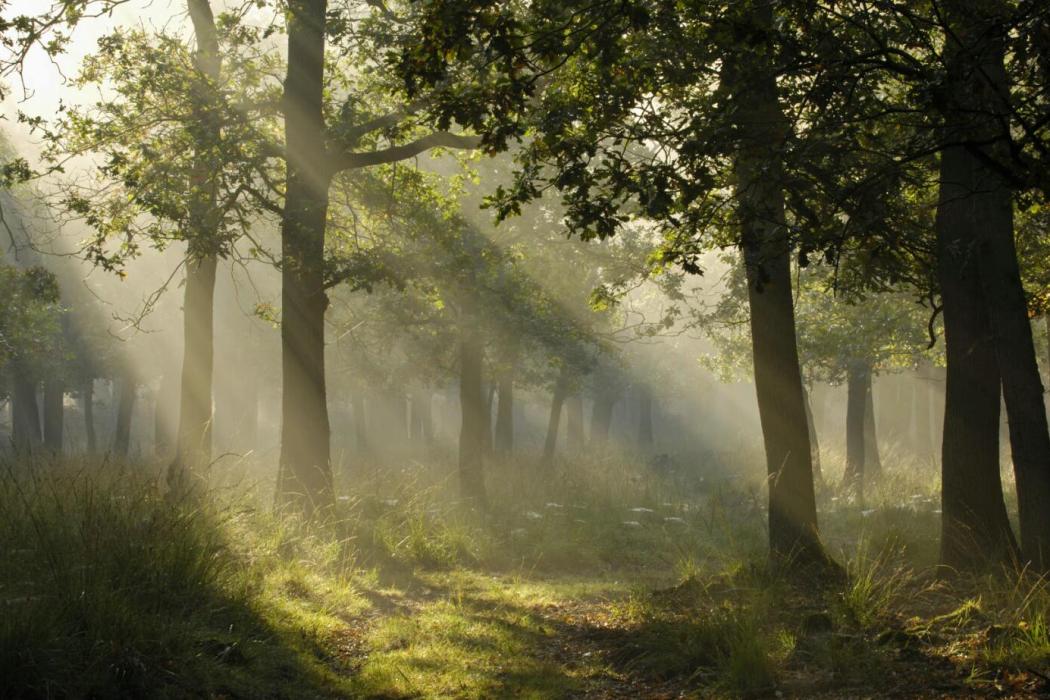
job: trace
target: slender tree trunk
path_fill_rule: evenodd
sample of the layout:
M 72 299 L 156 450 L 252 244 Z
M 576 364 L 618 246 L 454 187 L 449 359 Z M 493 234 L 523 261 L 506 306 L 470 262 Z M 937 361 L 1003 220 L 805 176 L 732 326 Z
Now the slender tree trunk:
M 484 416 L 486 406 L 482 383 L 483 346 L 474 318 L 469 318 L 461 329 L 460 354 L 460 398 L 462 418 L 459 446 L 459 466 L 460 488 L 463 498 L 484 507 L 486 503 L 486 493 L 483 468 L 485 447 L 484 432 L 487 426 Z
M 867 409 L 867 390 L 870 374 L 868 362 L 861 360 L 854 360 L 849 363 L 847 375 L 846 451 L 847 455 L 844 485 L 856 495 L 859 502 L 863 503 L 866 459 L 865 428 L 865 421 Z
M 15 450 L 21 452 L 30 452 L 38 447 L 42 442 L 42 435 L 37 397 L 37 389 L 36 382 L 29 378 L 28 373 L 16 362 L 12 376 L 12 440 Z
M 803 384 L 804 409 L 805 407 L 807 426 L 811 448 L 811 458 L 815 483 L 819 484 L 823 484 L 823 478 L 821 466 L 820 449 L 814 414 L 812 408 L 810 392 Z
M 543 465 L 548 469 L 552 467 L 556 451 L 562 411 L 566 396 L 567 383 L 563 372 L 556 384 L 552 397 L 548 425 L 542 458 Z
M 333 478 L 330 460 L 330 428 L 326 397 L 324 346 L 324 317 L 328 304 L 324 276 L 324 240 L 331 174 L 324 142 L 325 127 L 323 108 L 326 0 L 290 0 L 289 5 L 287 71 L 284 100 L 287 164 L 285 201 L 281 227 L 282 245 L 282 370 L 283 378 L 281 451 L 276 503 L 294 507 L 308 515 L 334 504 Z
M 216 27 L 209 0 L 187 0 L 188 11 L 194 28 L 197 49 L 194 60 L 202 79 L 194 87 L 191 131 L 194 141 L 193 181 L 188 195 L 189 237 L 187 245 L 185 291 L 183 312 L 184 342 L 178 429 L 176 435 L 176 452 L 168 471 L 169 486 L 184 488 L 189 482 L 189 475 L 210 462 L 211 455 L 213 360 L 214 343 L 213 334 L 214 297 L 220 215 L 217 211 L 218 182 L 216 174 L 221 165 L 220 125 L 213 116 L 215 92 L 221 79 L 221 64 Z
M 652 450 L 654 442 L 653 423 L 653 405 L 652 388 L 647 384 L 641 382 L 638 386 L 639 395 L 638 396 L 639 413 L 638 434 L 638 445 L 640 450 L 644 451 L 648 451 Z
M 772 48 L 759 38 L 756 45 L 730 46 L 722 67 L 722 82 L 733 100 L 740 142 L 735 158 L 736 194 L 747 282 L 756 392 L 767 463 L 769 487 L 769 530 L 771 555 L 778 561 L 825 567 L 830 563 L 819 539 L 811 453 L 797 347 L 790 265 L 790 245 L 785 221 L 781 148 L 786 134 L 786 121 L 779 107 L 775 73 L 771 62 Z M 736 20 L 753 23 L 756 38 L 773 34 L 772 4 L 756 1 L 736 10 Z
M 882 471 L 882 465 L 878 442 L 878 432 L 876 426 L 876 417 L 873 388 L 874 375 L 870 370 L 867 374 L 867 383 L 865 391 L 864 436 L 864 456 L 865 474 L 869 482 L 880 478 Z
M 505 457 L 511 455 L 513 451 L 514 435 L 514 363 L 502 371 L 499 379 L 497 412 L 495 428 L 495 450 L 497 454 Z
M 487 382 L 483 382 L 482 387 L 482 393 L 484 405 L 482 415 L 483 428 L 482 432 L 483 450 L 485 455 L 490 457 L 493 453 L 493 423 L 492 416 L 496 387 L 495 383 Z
M 616 395 L 600 390 L 595 397 L 592 409 L 591 430 L 591 445 L 595 447 L 602 447 L 607 445 L 613 416 L 613 412 L 618 399 Z
M 931 414 L 931 396 L 932 368 L 928 360 L 921 359 L 916 371 L 916 383 L 914 389 L 913 415 L 914 425 L 913 445 L 916 455 L 923 460 L 930 460 L 934 453 L 934 443 L 932 437 Z
M 945 413 L 942 447 L 942 525 L 941 562 L 955 569 L 973 570 L 1012 561 L 1018 551 L 1007 515 L 1000 478 L 999 449 L 1000 377 L 991 336 L 991 326 L 977 271 L 974 224 L 970 211 L 972 159 L 961 146 L 952 146 L 942 152 L 940 190 L 936 224 L 939 279 L 943 303 L 947 365 Z
M 154 446 L 155 454 L 159 457 L 168 457 L 173 443 L 172 437 L 176 423 L 176 403 L 175 398 L 178 394 L 178 380 L 174 372 L 168 371 L 162 377 L 155 404 L 154 425 Z
M 129 454 L 133 412 L 136 399 L 137 383 L 132 372 L 129 368 L 120 379 L 120 387 L 117 408 L 117 413 L 112 446 L 112 453 L 121 458 L 127 458 Z
M 566 448 L 572 452 L 579 452 L 583 447 L 585 442 L 584 427 L 584 411 L 582 394 L 578 392 L 566 398 L 567 419 L 566 424 Z
M 169 470 L 169 483 L 185 479 L 189 473 L 208 465 L 211 460 L 214 347 L 213 315 L 217 258 L 209 255 L 199 260 L 188 260 L 183 311 L 185 345 L 180 383 L 179 417 L 175 456 Z
M 94 454 L 97 450 L 97 436 L 94 417 L 94 380 L 93 378 L 86 381 L 82 389 L 81 396 L 85 429 L 86 443 L 86 447 L 88 454 Z
M 359 455 L 367 455 L 371 452 L 368 437 L 366 409 L 363 391 L 359 390 L 354 392 L 351 398 L 356 448 Z
M 1044 358 L 1046 362 L 1046 369 L 1048 380 L 1050 382 L 1050 312 L 1043 315 L 1044 332 L 1046 345 L 1046 357 Z
M 62 452 L 64 440 L 64 386 L 60 380 L 50 379 L 44 382 L 43 419 L 43 437 L 45 447 L 52 452 L 58 454 Z

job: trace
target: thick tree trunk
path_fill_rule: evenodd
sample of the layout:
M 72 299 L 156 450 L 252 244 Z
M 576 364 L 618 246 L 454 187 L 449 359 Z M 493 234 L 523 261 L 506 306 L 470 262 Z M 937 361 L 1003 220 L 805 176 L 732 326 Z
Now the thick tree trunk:
M 11 380 L 12 384 L 12 442 L 16 451 L 23 452 L 28 452 L 37 448 L 42 443 L 42 434 L 40 422 L 40 414 L 37 399 L 37 389 L 36 382 L 30 379 L 26 371 L 16 364 Z
M 44 382 L 43 413 L 43 438 L 45 447 L 52 452 L 57 454 L 62 452 L 64 440 L 64 386 L 60 380 L 50 379 Z
M 847 374 L 846 451 L 846 467 L 844 477 L 844 486 L 855 494 L 859 502 L 863 503 L 866 459 L 865 430 L 865 420 L 867 409 L 867 390 L 870 374 L 870 367 L 866 361 L 854 360 L 849 363 Z
M 330 460 L 330 429 L 326 398 L 324 345 L 324 317 L 328 304 L 324 276 L 324 240 L 331 174 L 324 142 L 325 126 L 322 109 L 327 0 L 290 0 L 289 5 L 287 71 L 284 101 L 287 163 L 285 203 L 281 226 L 282 246 L 282 372 L 283 378 L 281 450 L 276 503 L 293 507 L 308 515 L 334 504 L 333 479 Z
M 781 149 L 787 128 L 778 103 L 776 79 L 771 62 L 772 48 L 762 42 L 755 46 L 731 46 L 723 63 L 722 82 L 733 101 L 740 141 L 735 158 L 736 194 L 747 282 L 756 392 L 768 470 L 770 552 L 775 560 L 802 565 L 828 566 L 829 561 L 819 540 L 812 464 L 797 346 L 790 267 L 790 245 L 785 221 Z M 737 11 L 737 20 L 753 23 L 756 38 L 773 34 L 772 4 L 758 1 Z
M 94 417 L 94 379 L 90 379 L 85 382 L 81 392 L 81 400 L 85 427 L 86 447 L 88 454 L 94 454 L 97 450 L 97 435 Z
M 548 425 L 542 457 L 542 464 L 548 469 L 552 467 L 557 447 L 558 435 L 560 428 L 562 409 L 565 402 L 567 384 L 563 374 L 556 383 L 552 397 Z
M 1005 507 L 1000 476 L 999 447 L 1000 375 L 991 334 L 991 325 L 977 270 L 976 234 L 972 214 L 972 157 L 960 146 L 953 146 L 942 152 L 940 190 L 936 224 L 939 279 L 943 303 L 947 365 L 945 415 L 942 448 L 942 563 L 955 569 L 975 570 L 1012 561 L 1018 552 Z
M 942 195 L 941 204 L 947 211 L 957 248 L 968 252 L 983 304 L 1009 419 L 1009 431 L 1017 489 L 1023 558 L 1044 571 L 1050 562 L 1050 438 L 1042 389 L 1013 236 L 1013 193 L 1009 184 L 988 162 L 1008 162 L 1012 158 L 1010 136 L 1010 84 L 1005 69 L 1006 26 L 1000 20 L 1008 10 L 1005 3 L 976 3 L 958 0 L 945 4 L 950 25 L 945 48 L 949 96 L 954 101 L 946 112 L 945 141 L 969 144 L 948 146 L 942 153 L 942 193 L 955 196 L 951 204 Z M 950 439 L 946 425 L 945 444 Z
M 811 449 L 811 458 L 815 484 L 823 484 L 823 478 L 821 464 L 820 449 L 814 414 L 812 408 L 812 404 L 809 390 L 803 384 L 804 409 L 805 407 L 807 426 Z
M 1014 237 L 1013 212 L 1013 192 L 1006 182 L 982 163 L 976 155 L 967 150 L 973 172 L 975 229 L 980 238 L 977 260 L 984 296 L 987 301 L 1008 419 L 1011 452 L 1017 486 L 1021 549 L 1026 562 L 1030 562 L 1041 572 L 1050 568 L 1050 440 L 1042 381 L 1039 371 L 1026 298 L 1021 279 Z M 1009 90 L 1000 52 L 991 63 L 982 67 L 980 74 L 995 81 L 985 89 L 1002 94 Z M 1003 104 L 999 115 L 1008 123 L 1009 113 Z M 987 107 L 992 114 L 1000 106 L 994 102 Z
M 648 384 L 642 383 L 638 385 L 639 424 L 638 422 L 638 446 L 641 451 L 650 451 L 653 447 L 654 442 L 653 423 L 653 400 L 651 387 Z
M 460 352 L 460 398 L 462 418 L 459 445 L 459 466 L 460 490 L 463 498 L 484 507 L 486 503 L 486 492 L 484 478 L 484 460 L 485 444 L 484 433 L 488 422 L 484 420 L 486 398 L 483 393 L 482 380 L 483 346 L 473 318 L 464 323 L 461 329 Z
M 133 412 L 136 399 L 137 383 L 131 370 L 126 370 L 119 383 L 120 387 L 117 406 L 117 411 L 112 448 L 113 454 L 121 458 L 127 458 L 129 454 Z
M 876 426 L 876 417 L 873 387 L 873 374 L 870 370 L 867 374 L 867 383 L 865 391 L 864 434 L 864 469 L 866 479 L 870 482 L 880 478 L 882 471 L 881 457 L 878 445 L 878 432 Z

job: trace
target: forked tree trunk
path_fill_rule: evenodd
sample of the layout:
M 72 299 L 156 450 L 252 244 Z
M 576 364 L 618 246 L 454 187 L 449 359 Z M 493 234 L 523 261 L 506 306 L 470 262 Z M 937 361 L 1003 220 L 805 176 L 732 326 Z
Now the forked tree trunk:
M 977 269 L 974 223 L 970 213 L 972 190 L 972 159 L 960 145 L 942 151 L 939 199 L 936 224 L 939 280 L 943 303 L 947 365 L 945 414 L 942 447 L 942 524 L 941 563 L 954 569 L 977 570 L 1010 562 L 1019 553 L 1007 515 L 1000 476 L 999 453 L 1000 375 L 991 335 L 991 327 Z
M 464 323 L 461 329 L 460 350 L 460 401 L 462 418 L 459 445 L 459 467 L 460 489 L 463 498 L 484 507 L 486 503 L 486 492 L 484 478 L 484 456 L 485 446 L 484 433 L 487 423 L 484 419 L 487 398 L 483 395 L 482 378 L 483 346 L 473 318 Z
M 324 317 L 328 304 L 324 276 L 324 241 L 331 175 L 324 140 L 326 131 L 323 110 L 326 0 L 290 0 L 288 8 L 288 47 L 284 102 L 287 163 L 285 200 L 281 226 L 282 248 L 282 372 L 283 376 L 281 450 L 277 490 L 277 505 L 292 507 L 308 515 L 334 505 L 333 477 L 330 460 L 330 429 L 326 398 L 324 343 Z
M 978 268 L 991 323 L 1008 419 L 1010 443 L 1018 497 L 1021 550 L 1025 560 L 1042 572 L 1050 568 L 1050 438 L 1043 389 L 1014 239 L 1013 192 L 1009 184 L 968 149 L 972 169 L 974 226 L 979 239 Z M 1005 36 L 990 37 L 984 27 L 979 24 L 964 31 L 979 35 L 976 40 L 987 48 L 972 79 L 977 85 L 973 91 L 980 101 L 978 108 L 983 134 L 998 141 L 982 148 L 986 156 L 1005 162 L 1011 157 L 1009 141 L 1002 125 L 1010 123 L 1009 84 L 1005 69 Z
M 753 23 L 757 45 L 730 46 L 722 66 L 722 83 L 733 100 L 740 142 L 735 157 L 737 211 L 747 280 L 756 392 L 768 470 L 770 552 L 775 560 L 805 566 L 813 563 L 823 568 L 830 564 L 819 538 L 810 447 L 797 346 L 790 268 L 790 246 L 785 220 L 781 161 L 786 125 L 779 106 L 771 46 L 759 38 L 773 35 L 772 3 L 757 2 L 737 11 L 736 20 Z
M 97 451 L 97 436 L 94 417 L 94 379 L 92 378 L 85 382 L 81 392 L 81 398 L 84 422 L 87 453 L 92 454 Z
M 63 450 L 64 434 L 64 386 L 60 380 L 50 379 L 44 382 L 43 413 L 43 438 L 45 447 L 52 452 L 58 454 Z

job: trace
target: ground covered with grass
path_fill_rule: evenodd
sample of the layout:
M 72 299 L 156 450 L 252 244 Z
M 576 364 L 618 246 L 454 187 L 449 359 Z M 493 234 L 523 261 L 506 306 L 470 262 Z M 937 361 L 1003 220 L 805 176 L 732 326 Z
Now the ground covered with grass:
M 847 581 L 798 581 L 769 566 L 765 558 L 763 497 L 759 484 L 726 473 L 654 474 L 628 460 L 595 458 L 566 464 L 548 476 L 523 463 L 492 468 L 490 509 L 481 513 L 457 501 L 450 467 L 412 462 L 346 474 L 335 517 L 319 525 L 273 515 L 266 484 L 247 478 L 243 466 L 221 472 L 206 499 L 172 499 L 150 467 L 95 462 L 3 464 L 0 475 L 0 697 L 426 698 L 927 697 L 1039 697 L 1050 693 L 1050 590 L 1039 578 L 1014 572 L 964 579 L 935 570 L 938 519 L 935 478 L 917 464 L 892 470 L 863 506 L 827 488 L 822 491 L 822 523 L 829 548 L 849 573 Z

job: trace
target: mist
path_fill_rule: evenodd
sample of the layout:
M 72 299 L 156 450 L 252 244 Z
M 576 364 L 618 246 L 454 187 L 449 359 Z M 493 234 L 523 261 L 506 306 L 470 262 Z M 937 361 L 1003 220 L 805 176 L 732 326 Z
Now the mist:
M 771 2 L 685 4 L 309 0 L 0 0 L 0 301 L 0 609 L 0 697 L 596 697 L 1040 697 L 1050 689 L 1050 438 L 1043 380 L 1050 375 L 1046 213 L 1048 151 L 1046 10 L 1033 4 L 954 1 L 937 8 Z

